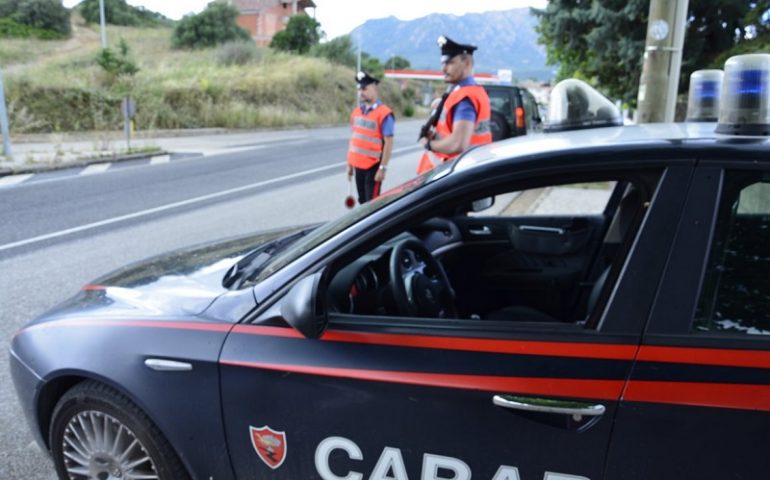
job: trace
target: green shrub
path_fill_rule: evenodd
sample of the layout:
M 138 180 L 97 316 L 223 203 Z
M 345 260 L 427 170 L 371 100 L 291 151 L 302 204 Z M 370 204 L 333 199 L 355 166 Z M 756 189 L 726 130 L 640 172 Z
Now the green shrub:
M 194 15 L 186 15 L 176 26 L 172 35 L 172 48 L 200 48 L 209 47 L 236 40 L 246 41 L 251 39 L 250 33 L 236 24 L 236 19 L 239 13 L 237 9 L 221 0 L 212 1 L 201 13 Z
M 68 9 L 63 6 L 60 0 L 19 0 L 16 6 L 16 10 L 11 16 L 12 19 L 19 23 L 32 27 L 44 30 L 50 30 L 58 33 L 64 36 L 69 36 L 71 33 L 70 14 Z
M 259 62 L 263 55 L 262 51 L 254 42 L 250 41 L 234 41 L 223 44 L 215 51 L 215 57 L 218 64 L 227 66 L 236 65 L 242 65 Z
M 128 45 L 125 39 L 121 38 L 118 47 L 118 51 L 116 52 L 109 48 L 105 48 L 99 51 L 96 58 L 97 64 L 113 79 L 122 76 L 131 76 L 136 74 L 139 70 L 135 62 L 130 58 Z
M 120 109 L 121 98 L 110 95 L 104 92 L 84 89 L 66 87 L 56 88 L 39 88 L 25 82 L 9 88 L 9 94 L 10 102 L 24 107 L 13 114 L 10 123 L 14 127 L 15 116 L 23 110 L 27 116 L 36 119 L 35 131 L 47 133 L 65 131 L 119 129 L 122 124 Z
M 9 18 L 0 18 L 0 37 L 31 38 L 36 38 L 44 40 L 53 40 L 62 38 L 64 35 L 58 32 L 49 30 L 45 30 L 21 24 Z
M 154 27 L 164 25 L 169 26 L 174 22 L 159 13 L 148 10 L 142 7 L 134 7 L 129 5 L 123 0 L 104 0 L 105 19 L 106 23 L 114 25 Z M 89 23 L 100 23 L 100 4 L 99 0 L 83 0 L 77 7 L 85 21 Z

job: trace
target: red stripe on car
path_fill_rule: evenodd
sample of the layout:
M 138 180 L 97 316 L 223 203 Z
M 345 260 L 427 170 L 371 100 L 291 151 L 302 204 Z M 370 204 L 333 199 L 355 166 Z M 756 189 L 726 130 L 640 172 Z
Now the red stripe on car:
M 632 360 L 638 347 L 633 345 L 615 345 L 588 343 L 550 342 L 519 340 L 506 340 L 391 334 L 329 330 L 320 339 L 325 341 L 392 346 L 499 353 L 530 355 L 540 355 L 558 357 L 596 358 L 601 359 Z M 232 330 L 237 333 L 295 338 L 304 338 L 296 331 L 289 328 L 239 325 Z
M 741 367 L 760 368 L 770 369 L 770 351 L 723 349 L 676 347 L 641 346 L 638 358 L 639 361 L 704 365 L 711 365 Z
M 728 408 L 748 410 L 770 411 L 770 385 L 728 384 L 718 383 L 645 381 L 632 380 L 628 384 L 623 394 L 623 401 L 672 404 L 707 407 Z
M 619 398 L 624 382 L 623 380 L 600 380 L 490 376 L 445 374 L 375 370 L 335 368 L 239 361 L 233 360 L 222 360 L 220 364 L 233 366 L 332 377 L 426 386 L 488 391 L 504 393 L 513 393 L 614 400 Z

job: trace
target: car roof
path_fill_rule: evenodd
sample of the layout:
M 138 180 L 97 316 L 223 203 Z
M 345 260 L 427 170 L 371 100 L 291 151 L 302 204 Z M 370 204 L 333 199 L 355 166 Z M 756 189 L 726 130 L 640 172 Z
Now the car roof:
M 558 154 L 588 150 L 597 152 L 627 150 L 641 151 L 648 150 L 668 150 L 686 155 L 690 152 L 711 149 L 716 152 L 722 150 L 733 152 L 737 150 L 760 151 L 767 153 L 770 149 L 770 139 L 763 137 L 739 137 L 715 133 L 716 122 L 688 122 L 686 123 L 658 123 L 586 129 L 554 133 L 535 133 L 496 142 L 475 148 L 460 158 L 455 166 L 453 171 L 461 171 L 498 163 L 545 156 L 558 156 Z M 617 162 L 634 161 L 633 157 L 618 156 Z

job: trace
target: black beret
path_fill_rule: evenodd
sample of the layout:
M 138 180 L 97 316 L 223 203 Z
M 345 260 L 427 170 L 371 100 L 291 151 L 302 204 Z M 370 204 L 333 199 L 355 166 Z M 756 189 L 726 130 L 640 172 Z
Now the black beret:
M 472 54 L 477 48 L 476 46 L 464 44 L 460 44 L 443 35 L 438 37 L 437 43 L 441 50 L 442 57 L 441 58 L 441 62 L 446 62 L 455 56 L 463 53 Z

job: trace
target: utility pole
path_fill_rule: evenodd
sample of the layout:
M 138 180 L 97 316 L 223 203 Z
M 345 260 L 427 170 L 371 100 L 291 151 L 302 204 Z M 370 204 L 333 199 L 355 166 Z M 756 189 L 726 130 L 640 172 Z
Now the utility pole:
M 106 22 L 104 0 L 99 0 L 100 12 L 100 17 L 101 39 L 101 44 L 103 50 L 107 48 Z
M 3 138 L 3 154 L 10 159 L 12 159 L 12 152 L 10 140 L 8 116 L 7 115 L 6 104 L 4 92 L 4 87 L 2 77 L 2 70 L 0 70 L 0 132 Z
M 362 37 L 362 28 L 359 28 L 359 30 L 357 36 L 358 43 L 357 54 L 357 72 L 362 70 L 361 69 L 361 53 L 362 47 L 361 49 Z
M 673 122 L 680 74 L 681 62 L 688 5 L 688 0 L 651 0 L 643 66 L 638 93 L 638 123 Z

